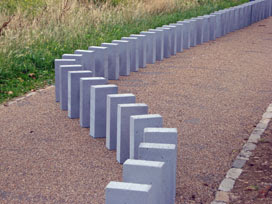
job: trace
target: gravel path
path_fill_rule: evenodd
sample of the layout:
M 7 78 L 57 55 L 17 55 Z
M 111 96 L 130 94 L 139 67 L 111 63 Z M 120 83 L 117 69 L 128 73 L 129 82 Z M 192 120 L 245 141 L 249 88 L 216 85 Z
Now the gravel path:
M 118 82 L 111 81 L 119 86 L 120 93 L 135 93 L 138 102 L 149 104 L 149 113 L 157 113 L 163 115 L 165 127 L 177 127 L 179 132 L 177 184 L 177 203 L 208 203 L 214 199 L 214 194 L 236 155 L 258 122 L 272 98 L 272 18 L 270 18 L 209 43 L 193 48 L 154 65 L 150 65 L 145 69 L 128 77 L 122 77 Z M 54 88 L 45 90 L 6 107 L 0 107 L 0 203 L 85 203 L 100 204 L 104 202 L 104 188 L 110 180 L 121 180 L 122 167 L 115 161 L 115 151 L 108 151 L 105 147 L 105 139 L 94 139 L 89 136 L 89 130 L 80 128 L 78 120 L 68 119 L 67 114 L 59 109 L 59 104 L 54 102 Z

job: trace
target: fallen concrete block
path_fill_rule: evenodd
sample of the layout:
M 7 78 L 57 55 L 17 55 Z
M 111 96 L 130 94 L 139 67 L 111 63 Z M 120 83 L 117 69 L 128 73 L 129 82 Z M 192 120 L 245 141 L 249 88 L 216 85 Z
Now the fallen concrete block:
M 105 203 L 108 204 L 152 204 L 155 202 L 152 200 L 152 196 L 151 191 L 152 187 L 151 185 L 143 184 L 128 183 L 122 182 L 110 182 L 107 186 L 105 190 L 106 197 L 105 199 Z
M 170 58 L 171 56 L 171 29 L 169 28 L 163 27 L 159 27 L 155 29 L 163 31 L 164 35 L 164 38 L 163 43 L 164 41 L 163 50 L 163 54 L 164 58 Z
M 56 102 L 59 102 L 60 100 L 60 85 L 59 72 L 60 72 L 59 70 L 61 65 L 73 65 L 77 64 L 77 61 L 74 59 L 55 59 L 54 63 L 55 65 L 55 92 Z
M 107 47 L 91 46 L 87 49 L 94 51 L 95 55 L 95 77 L 103 77 L 107 79 L 108 79 L 108 49 Z
M 130 48 L 131 50 L 130 43 L 128 41 L 122 40 L 113 40 L 112 43 L 115 43 L 119 45 L 120 63 L 119 75 L 122 76 L 126 76 L 130 75 Z
M 102 43 L 101 46 L 103 47 L 107 47 L 108 49 L 108 79 L 111 80 L 118 80 L 119 78 L 120 66 L 119 45 L 116 43 Z
M 166 204 L 167 202 L 166 196 L 168 189 L 166 189 L 167 185 L 168 182 L 167 182 L 165 177 L 167 177 L 166 173 L 166 169 L 165 162 L 152 161 L 140 160 L 136 160 L 128 159 L 123 165 L 123 182 L 128 182 L 135 183 L 152 185 L 152 189 L 150 193 L 151 193 L 154 200 L 154 203 L 159 204 Z
M 138 159 L 138 148 L 140 143 L 143 142 L 144 132 L 144 128 L 149 127 L 162 127 L 163 125 L 163 121 L 162 117 L 158 114 L 149 114 L 145 115 L 134 115 L 130 117 L 130 159 Z
M 135 103 L 133 104 L 120 104 L 118 105 L 117 116 L 117 161 L 122 164 L 123 163 L 129 158 L 130 150 L 130 122 L 130 116 L 135 115 L 147 114 L 148 112 L 148 106 L 145 104 L 139 104 Z
M 95 85 L 91 87 L 90 110 L 90 136 L 94 137 L 95 138 L 101 138 L 106 137 L 106 115 L 107 99 L 107 95 L 110 94 L 114 94 L 118 93 L 118 87 L 115 85 Z
M 177 26 L 163 25 L 163 27 L 170 28 L 171 34 L 171 55 L 176 55 L 177 51 Z
M 80 126 L 85 128 L 89 128 L 90 126 L 90 104 L 91 92 L 90 90 L 92 85 L 104 85 L 108 82 L 107 81 L 105 78 L 101 77 L 91 77 L 87 78 L 81 78 L 80 81 Z
M 60 96 L 60 104 L 61 110 L 68 110 L 68 72 L 71 71 L 79 71 L 83 70 L 83 69 L 82 65 L 61 65 L 59 71 L 59 78 Z
M 146 63 L 147 53 L 146 55 L 147 49 L 146 45 L 147 41 L 146 43 L 147 39 L 147 37 L 148 36 L 144 35 L 133 34 L 129 36 L 133 37 L 137 37 L 139 41 L 139 66 L 140 68 L 144 68 L 146 67 Z
M 177 130 L 176 128 L 145 128 L 144 131 L 144 137 L 143 142 L 148 143 L 156 143 L 169 144 L 173 144 L 177 145 L 177 139 L 178 135 Z
M 137 72 L 139 69 L 139 41 L 137 37 L 122 37 L 121 40 L 125 40 L 129 42 L 130 44 L 131 42 L 130 51 L 130 63 L 131 61 L 130 70 L 132 72 Z
M 121 104 L 125 104 L 134 103 L 136 102 L 136 98 L 135 95 L 131 94 L 110 94 L 108 95 L 107 96 L 107 109 L 106 134 L 106 147 L 110 150 L 116 150 L 117 140 L 117 113 L 118 105 Z
M 168 181 L 167 185 L 167 189 L 170 190 L 164 195 L 166 195 L 167 203 L 172 204 L 176 203 L 175 202 L 176 190 L 176 168 L 177 152 L 176 145 L 172 144 L 147 143 L 141 143 L 139 146 L 139 152 L 138 158 L 141 160 L 160 161 L 165 162 L 166 166 L 166 181 Z
M 164 32 L 163 30 L 155 29 L 150 29 L 147 31 L 156 33 L 156 60 L 158 61 L 162 61 L 164 58 Z
M 81 63 L 83 67 L 83 70 L 87 70 L 92 71 L 93 75 L 95 75 L 95 55 L 94 51 L 88 50 L 77 50 L 73 53 L 82 55 L 81 59 Z
M 177 28 L 176 33 L 177 31 L 176 35 L 177 33 L 177 52 L 183 52 L 183 28 L 184 30 L 183 26 L 184 28 L 183 24 L 173 23 L 168 25 L 172 26 L 176 26 L 176 30 Z
M 87 70 L 83 70 L 81 71 L 69 71 L 68 74 L 68 117 L 72 119 L 81 117 L 80 116 L 80 78 L 85 77 L 92 77 L 92 72 Z
M 142 31 L 144 32 L 140 32 L 140 34 L 148 36 L 147 37 L 147 45 L 146 43 L 147 49 L 146 47 L 147 51 L 147 64 L 154 64 L 156 60 L 156 33 L 152 32 L 148 32 Z

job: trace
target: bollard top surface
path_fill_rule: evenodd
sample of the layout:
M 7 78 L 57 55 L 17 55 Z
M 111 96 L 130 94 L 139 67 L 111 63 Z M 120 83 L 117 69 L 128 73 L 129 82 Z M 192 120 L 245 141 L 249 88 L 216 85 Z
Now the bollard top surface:
M 116 43 L 103 43 L 101 44 L 103 48 L 103 46 L 118 46 L 118 44 Z
M 141 34 L 155 34 L 155 32 L 146 31 L 142 31 Z
M 62 57 L 82 57 L 82 54 L 63 54 Z
M 147 107 L 147 105 L 143 103 L 131 103 L 129 104 L 118 104 L 118 107 L 128 107 L 126 108 L 133 107 Z
M 114 40 L 111 42 L 116 43 L 129 43 L 129 41 L 125 40 Z
M 134 191 L 149 192 L 151 188 L 151 185 L 143 184 L 128 183 L 124 182 L 119 182 L 111 181 L 106 187 L 106 189 L 112 189 L 127 190 Z
M 53 61 L 58 62 L 76 62 L 76 60 L 74 59 L 56 59 Z
M 128 97 L 135 97 L 135 95 L 130 93 L 128 94 L 109 94 L 108 97 L 115 98 Z
M 79 80 L 83 81 L 96 80 L 107 80 L 103 77 L 83 77 Z
M 73 68 L 82 68 L 82 65 L 62 65 L 59 67 L 64 68 L 70 67 Z
M 164 166 L 165 164 L 165 162 L 155 161 L 140 160 L 136 159 L 138 160 L 134 159 L 129 159 L 125 161 L 123 165 L 130 165 L 139 166 L 154 167 L 160 168 Z
M 86 70 L 82 70 L 78 71 L 69 71 L 68 73 L 69 75 L 76 74 L 89 73 L 90 73 L 91 75 L 92 71 Z
M 94 53 L 94 51 L 90 50 L 75 50 L 75 54 L 79 54 L 84 53 L 82 54 L 87 53 Z
M 162 116 L 158 114 L 147 114 L 143 115 L 135 115 L 131 116 L 131 118 L 136 119 L 140 119 L 155 118 L 162 118 Z
M 102 50 L 107 50 L 108 48 L 107 47 L 97 46 L 91 46 L 87 49 L 91 49 Z
M 176 149 L 176 145 L 174 144 L 169 144 L 153 143 L 140 143 L 139 148 L 143 148 L 154 149 L 161 149 L 170 150 L 174 150 Z
M 110 88 L 115 88 L 116 87 L 117 89 L 118 86 L 113 84 L 109 84 L 107 85 L 95 85 L 90 88 L 93 89 L 97 89 Z
M 135 37 L 123 37 L 120 39 L 129 40 L 137 40 L 137 38 Z
M 177 133 L 177 129 L 175 128 L 144 128 L 144 132 L 152 132 L 167 133 Z

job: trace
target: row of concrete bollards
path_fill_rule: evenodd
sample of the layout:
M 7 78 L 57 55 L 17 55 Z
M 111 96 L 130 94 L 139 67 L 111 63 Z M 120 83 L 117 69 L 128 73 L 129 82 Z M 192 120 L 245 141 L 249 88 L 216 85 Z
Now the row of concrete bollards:
M 116 160 L 123 165 L 123 182 L 110 182 L 106 188 L 106 204 L 175 204 L 176 178 L 177 152 L 177 128 L 163 128 L 163 118 L 157 114 L 148 114 L 148 108 L 147 104 L 136 103 L 136 97 L 132 94 L 118 94 L 118 86 L 107 84 L 108 80 L 117 80 L 121 76 L 128 76 L 132 72 L 136 72 L 141 68 L 145 68 L 147 64 L 153 64 L 191 47 L 216 39 L 236 30 L 241 29 L 272 15 L 272 0 L 257 0 L 234 7 L 218 11 L 208 15 L 201 16 L 167 25 L 121 38 L 121 40 L 114 40 L 110 43 L 103 43 L 99 46 L 92 46 L 87 50 L 77 50 L 72 54 L 64 54 L 61 59 L 55 59 L 55 73 L 56 101 L 60 103 L 61 110 L 68 110 L 68 118 L 80 118 L 80 127 L 90 128 L 90 136 L 97 138 L 106 137 L 106 147 L 110 150 L 116 150 Z

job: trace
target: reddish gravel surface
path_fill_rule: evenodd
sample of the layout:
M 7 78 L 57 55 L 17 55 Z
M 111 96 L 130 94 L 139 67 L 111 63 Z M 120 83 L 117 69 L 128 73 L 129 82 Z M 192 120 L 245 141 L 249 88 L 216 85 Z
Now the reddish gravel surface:
M 165 127 L 177 127 L 179 132 L 177 184 L 177 203 L 207 203 L 213 200 L 215 192 L 234 158 L 260 119 L 266 108 L 272 100 L 272 17 L 254 25 L 211 42 L 193 48 L 161 62 L 149 66 L 139 72 L 112 82 L 119 85 L 120 93 L 135 93 L 138 102 L 149 104 L 149 113 L 157 113 L 163 115 Z M 122 167 L 115 161 L 115 151 L 108 151 L 105 147 L 105 139 L 94 139 L 89 136 L 89 130 L 80 128 L 78 120 L 68 119 L 67 114 L 59 109 L 59 104 L 54 102 L 54 89 L 50 88 L 11 105 L 0 108 L 0 203 L 85 203 L 100 204 L 104 202 L 104 188 L 110 180 L 116 180 L 121 181 Z

